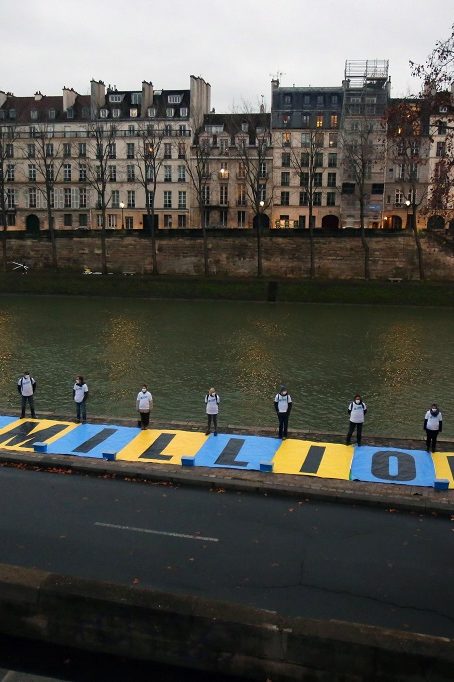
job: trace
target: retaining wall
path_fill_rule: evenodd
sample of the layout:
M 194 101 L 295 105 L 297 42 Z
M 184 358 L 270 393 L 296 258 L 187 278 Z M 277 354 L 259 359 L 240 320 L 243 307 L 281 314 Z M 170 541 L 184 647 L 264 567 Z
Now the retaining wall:
M 0 568 L 0 633 L 98 652 L 126 656 L 134 659 L 149 660 L 207 671 L 239 675 L 245 679 L 287 682 L 299 680 L 333 682 L 401 682 L 416 681 L 447 682 L 452 679 L 454 649 L 452 640 L 335 621 L 323 621 L 281 617 L 271 612 L 189 596 L 172 594 L 69 577 L 2 564 Z

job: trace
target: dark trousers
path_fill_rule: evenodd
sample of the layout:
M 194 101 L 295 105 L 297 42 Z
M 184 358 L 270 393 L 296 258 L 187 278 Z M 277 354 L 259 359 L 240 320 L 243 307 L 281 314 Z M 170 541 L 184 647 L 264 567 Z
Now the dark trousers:
M 214 431 L 216 434 L 217 432 L 217 414 L 207 414 L 207 421 L 208 419 L 207 428 L 207 434 L 210 432 L 211 428 L 211 424 L 213 421 Z
M 143 412 L 141 410 L 140 415 L 141 429 L 147 429 L 149 424 L 150 417 L 150 413 L 149 411 Z
M 279 428 L 279 438 L 287 437 L 289 414 L 288 412 L 278 412 Z
M 349 427 L 346 441 L 347 445 L 350 445 L 351 439 L 356 427 L 356 434 L 357 442 L 358 446 L 361 446 L 362 430 L 363 424 L 361 423 L 355 423 L 350 421 L 349 423 Z
M 437 438 L 439 431 L 437 430 L 432 430 L 426 429 L 426 449 L 427 451 L 436 452 L 436 448 Z
M 23 396 L 22 394 L 21 399 L 21 418 L 25 418 L 25 413 L 27 401 L 28 401 L 30 408 L 31 416 L 32 418 L 36 418 L 36 416 L 34 406 L 34 397 L 33 395 L 29 396 Z
M 81 401 L 83 402 L 76 402 L 76 415 L 77 421 L 80 421 L 82 417 L 82 421 L 86 422 L 86 405 L 85 401 Z

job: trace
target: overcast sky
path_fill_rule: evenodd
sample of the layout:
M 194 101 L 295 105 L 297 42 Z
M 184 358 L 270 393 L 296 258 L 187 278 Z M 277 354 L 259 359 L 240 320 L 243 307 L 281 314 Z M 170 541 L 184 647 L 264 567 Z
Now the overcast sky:
M 63 86 L 72 87 L 81 94 L 88 94 L 90 78 L 100 79 L 121 89 L 140 90 L 142 80 L 151 80 L 156 88 L 189 88 L 189 74 L 203 76 L 212 85 L 212 104 L 218 112 L 229 112 L 243 103 L 256 104 L 263 93 L 269 107 L 271 74 L 281 73 L 281 85 L 332 86 L 341 84 L 346 59 L 389 59 L 394 97 L 404 95 L 418 88 L 410 76 L 408 60 L 423 61 L 438 39 L 448 37 L 454 18 L 453 0 L 226 0 L 24 0 L 14 3 L 0 0 L 2 75 L 0 89 L 22 96 L 31 95 L 37 90 L 49 95 L 59 95 Z

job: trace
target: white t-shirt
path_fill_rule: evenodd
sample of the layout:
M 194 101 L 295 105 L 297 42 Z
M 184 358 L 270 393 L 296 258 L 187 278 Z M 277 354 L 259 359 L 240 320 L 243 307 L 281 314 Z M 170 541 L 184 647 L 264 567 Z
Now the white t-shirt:
M 293 403 L 291 397 L 287 392 L 284 396 L 280 393 L 278 393 L 275 398 L 274 402 L 277 403 L 278 407 L 278 412 L 281 413 L 285 413 L 288 411 L 289 403 Z
M 21 394 L 28 397 L 33 395 L 33 385 L 36 381 L 29 375 L 21 377 L 18 381 L 18 384 L 21 388 Z
M 148 391 L 144 392 L 140 391 L 137 396 L 138 407 L 139 411 L 145 412 L 149 412 L 151 410 L 152 400 L 152 394 Z
M 211 395 L 207 394 L 205 397 L 206 409 L 206 414 L 218 414 L 220 408 L 218 407 L 220 400 L 219 396 L 216 394 Z
M 353 423 L 364 423 L 364 418 L 367 407 L 365 403 L 361 401 L 358 405 L 355 401 L 352 401 L 349 406 L 350 414 L 350 421 Z
M 427 420 L 427 429 L 435 431 L 438 431 L 439 429 L 440 422 L 442 421 L 442 415 L 440 411 L 436 416 L 432 415 L 431 410 L 427 411 L 425 416 L 425 420 Z
M 86 393 L 88 393 L 88 387 L 86 383 L 85 383 L 81 385 L 76 382 L 73 387 L 74 393 L 74 400 L 77 404 L 83 402 Z

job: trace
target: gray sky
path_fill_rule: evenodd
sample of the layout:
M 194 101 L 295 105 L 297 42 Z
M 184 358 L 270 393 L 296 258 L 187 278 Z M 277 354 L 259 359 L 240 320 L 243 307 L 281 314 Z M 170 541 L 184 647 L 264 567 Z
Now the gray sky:
M 229 112 L 246 102 L 255 105 L 263 94 L 269 106 L 271 74 L 282 72 L 281 85 L 341 85 L 345 59 L 389 59 L 394 96 L 404 95 L 418 88 L 410 76 L 408 60 L 423 61 L 437 40 L 448 36 L 454 19 L 454 0 L 280 0 L 128 0 L 23 0 L 19 4 L 0 0 L 2 77 L 0 88 L 21 96 L 32 95 L 37 89 L 48 95 L 59 95 L 63 86 L 72 87 L 81 94 L 88 94 L 90 78 L 101 79 L 122 89 L 140 89 L 142 80 L 151 80 L 156 88 L 189 88 L 189 74 L 201 75 L 212 84 L 212 104 L 218 112 Z

